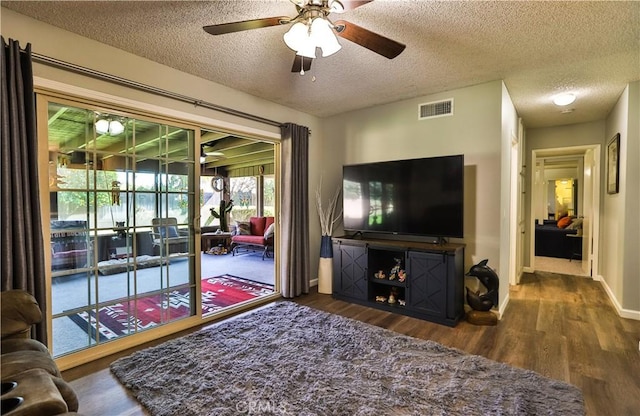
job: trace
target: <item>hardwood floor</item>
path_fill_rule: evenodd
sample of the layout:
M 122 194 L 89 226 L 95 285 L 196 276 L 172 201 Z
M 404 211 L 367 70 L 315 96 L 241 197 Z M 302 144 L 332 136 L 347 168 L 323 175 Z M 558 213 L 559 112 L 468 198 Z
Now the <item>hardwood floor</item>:
M 525 274 L 520 285 L 511 288 L 509 305 L 503 319 L 495 326 L 477 326 L 464 322 L 453 328 L 332 299 L 331 296 L 314 293 L 295 299 L 298 303 L 365 322 L 418 338 L 427 339 L 474 354 L 515 366 L 532 370 L 548 377 L 566 381 L 575 385 L 583 391 L 588 416 L 627 416 L 640 415 L 640 352 L 637 345 L 640 340 L 640 321 L 619 318 L 600 283 L 587 278 L 540 272 L 535 274 Z M 128 392 L 110 373 L 108 368 L 110 361 L 133 352 L 127 351 L 65 372 L 63 376 L 75 388 L 80 400 L 80 411 L 86 415 L 146 415 L 145 411 Z M 154 341 L 154 345 L 167 339 Z

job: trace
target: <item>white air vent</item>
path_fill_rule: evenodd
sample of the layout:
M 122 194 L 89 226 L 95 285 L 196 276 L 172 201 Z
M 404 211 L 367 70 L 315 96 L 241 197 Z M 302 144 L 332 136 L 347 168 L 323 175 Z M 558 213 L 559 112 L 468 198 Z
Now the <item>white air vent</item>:
M 419 106 L 419 120 L 445 116 L 449 116 L 453 115 L 453 98 L 440 101 L 421 104 Z

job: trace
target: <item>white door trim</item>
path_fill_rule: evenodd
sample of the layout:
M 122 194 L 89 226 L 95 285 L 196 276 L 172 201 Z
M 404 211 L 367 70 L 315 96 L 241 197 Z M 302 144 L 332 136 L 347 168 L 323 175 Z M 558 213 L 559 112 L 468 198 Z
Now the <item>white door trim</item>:
M 591 238 L 592 248 L 587 254 L 587 259 L 591 261 L 592 267 L 591 276 L 595 278 L 599 275 L 598 270 L 599 236 L 600 232 L 599 227 L 601 193 L 600 189 L 601 161 L 601 144 L 587 145 L 532 150 L 530 188 L 531 195 L 530 206 L 530 210 L 531 232 L 529 238 L 530 244 L 529 251 L 529 255 L 530 262 L 528 270 L 535 271 L 535 229 L 536 207 L 540 192 L 536 192 L 536 182 L 535 178 L 538 159 L 555 156 L 555 155 L 580 154 L 584 155 L 588 149 L 593 150 L 594 158 L 594 168 L 592 174 L 592 183 L 593 185 L 591 215 L 590 219 L 592 226 Z

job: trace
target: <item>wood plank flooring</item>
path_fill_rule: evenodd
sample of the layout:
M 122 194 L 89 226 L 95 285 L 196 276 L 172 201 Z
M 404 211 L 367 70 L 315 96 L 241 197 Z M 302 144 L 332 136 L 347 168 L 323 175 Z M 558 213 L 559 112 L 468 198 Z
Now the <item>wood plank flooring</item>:
M 600 283 L 589 278 L 539 272 L 523 276 L 521 284 L 510 289 L 510 302 L 504 317 L 496 326 L 477 326 L 464 322 L 453 328 L 335 300 L 331 296 L 314 293 L 295 299 L 298 303 L 365 322 L 418 338 L 427 339 L 474 354 L 519 367 L 533 370 L 548 377 L 566 381 L 575 385 L 583 391 L 588 416 L 640 416 L 640 352 L 637 345 L 640 340 L 640 321 L 619 318 Z M 133 351 L 126 351 L 65 372 L 63 376 L 76 389 L 81 404 L 80 411 L 87 416 L 100 415 L 147 415 L 145 411 L 128 392 L 109 372 L 108 365 L 116 358 L 129 354 Z M 163 339 L 139 348 L 157 344 L 167 339 Z

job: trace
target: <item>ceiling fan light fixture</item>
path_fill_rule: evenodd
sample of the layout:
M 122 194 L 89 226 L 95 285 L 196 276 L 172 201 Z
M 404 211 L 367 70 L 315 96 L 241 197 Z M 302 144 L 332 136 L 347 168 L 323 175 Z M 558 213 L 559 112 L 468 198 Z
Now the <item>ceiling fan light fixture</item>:
M 307 23 L 297 22 L 287 31 L 283 37 L 285 44 L 291 49 L 295 51 L 297 55 L 308 58 L 316 59 L 316 48 L 321 48 L 323 57 L 329 56 L 340 50 L 341 46 L 333 30 L 333 26 L 330 21 L 321 16 L 313 18 L 313 21 Z
M 330 0 L 329 3 L 330 12 L 333 13 L 343 13 L 344 11 L 344 6 L 340 1 L 336 0 Z
M 297 52 L 309 41 L 309 29 L 307 25 L 301 22 L 297 22 L 287 31 L 283 37 L 285 44 L 291 49 Z
M 223 157 L 224 153 L 220 151 L 215 150 L 213 146 L 202 145 L 201 148 L 201 156 L 214 157 Z
M 341 49 L 341 46 L 339 42 L 335 39 L 332 41 L 326 42 L 326 44 L 320 46 L 322 51 L 322 56 L 325 57 L 332 55 L 337 52 Z
M 336 36 L 332 28 L 332 24 L 327 20 L 323 18 L 315 18 L 311 26 L 311 33 L 310 37 L 315 46 L 322 48 L 322 56 L 325 57 L 329 56 L 340 50 L 341 46 L 338 41 Z
M 315 59 L 316 57 L 316 45 L 311 38 L 312 37 L 308 37 L 306 41 L 297 51 L 296 53 L 297 55 L 309 58 Z

